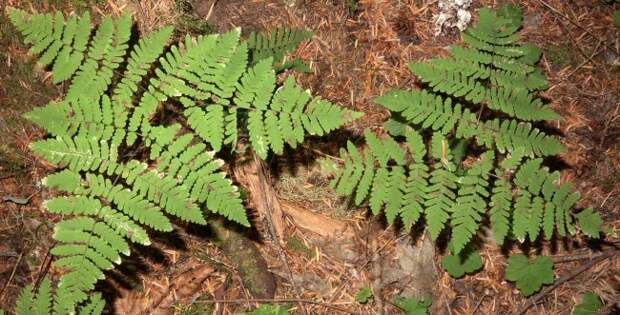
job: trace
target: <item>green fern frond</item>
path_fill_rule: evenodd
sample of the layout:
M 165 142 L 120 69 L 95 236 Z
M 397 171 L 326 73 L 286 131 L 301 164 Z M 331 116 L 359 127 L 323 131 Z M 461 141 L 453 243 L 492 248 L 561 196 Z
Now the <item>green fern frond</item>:
M 500 177 L 501 173 L 495 172 L 499 179 L 496 179 L 491 193 L 490 210 L 490 220 L 494 238 L 497 243 L 501 245 L 507 237 L 510 230 L 512 207 L 512 190 L 509 182 Z
M 423 211 L 431 237 L 435 240 L 444 229 L 451 227 L 450 247 L 455 254 L 461 252 L 477 232 L 485 216 L 489 217 L 495 240 L 501 244 L 508 238 L 534 241 L 542 236 L 549 240 L 556 232 L 560 237 L 575 233 L 579 225 L 586 234 L 596 235 L 600 233 L 601 219 L 587 210 L 576 216 L 571 210 L 579 198 L 579 193 L 571 193 L 571 184 L 558 185 L 559 174 L 543 166 L 543 157 L 560 153 L 565 149 L 557 139 L 532 126 L 532 121 L 557 119 L 558 115 L 533 94 L 547 84 L 542 72 L 534 66 L 540 55 L 538 49 L 529 44 L 519 45 L 517 32 L 522 22 L 519 8 L 513 6 L 495 11 L 481 9 L 479 23 L 462 34 L 467 47 L 450 47 L 452 57 L 411 64 L 409 69 L 430 86 L 420 91 L 392 90 L 374 101 L 389 109 L 393 116 L 385 126 L 395 138 L 378 138 L 366 130 L 365 137 L 368 147 L 362 155 L 350 142 L 342 154 L 344 168 L 338 172 L 334 184 L 337 194 L 355 194 L 356 205 L 367 199 L 374 215 L 384 209 L 390 223 L 398 212 L 393 199 L 401 199 L 400 216 L 407 227 L 416 222 Z M 465 163 L 453 153 L 453 142 L 464 148 L 485 149 L 480 161 L 468 166 L 470 157 L 465 153 Z M 425 152 L 425 140 L 412 130 L 432 132 L 429 155 Z M 403 136 L 409 148 L 408 152 L 399 145 Z
M 297 86 L 291 77 L 287 78 L 282 87 L 277 90 L 271 99 L 271 91 L 274 87 L 275 74 L 269 66 L 271 59 L 265 59 L 257 64 L 254 68 L 241 78 L 239 94 L 235 99 L 235 104 L 244 109 L 248 110 L 248 129 L 250 141 L 255 151 L 261 158 L 265 159 L 270 150 L 277 154 L 282 154 L 283 144 L 287 143 L 293 148 L 303 141 L 306 133 L 313 135 L 324 135 L 345 124 L 359 118 L 363 114 L 340 107 L 320 98 L 312 98 L 310 94 Z M 256 86 L 253 82 L 268 77 L 269 84 L 262 86 Z
M 576 214 L 577 219 L 581 230 L 584 234 L 592 238 L 599 238 L 602 231 L 603 221 L 598 213 L 594 212 L 593 208 L 587 208 L 582 211 Z
M 285 141 L 294 147 L 302 140 L 306 132 L 313 135 L 322 135 L 360 116 L 360 114 L 334 105 L 326 101 L 311 97 L 297 87 L 291 79 L 285 81 L 283 87 L 276 91 L 276 80 L 271 58 L 261 60 L 246 71 L 247 57 L 247 48 L 245 43 L 239 44 L 239 29 L 222 35 L 211 35 L 192 41 L 188 36 L 183 47 L 172 46 L 171 52 L 160 58 L 162 69 L 156 69 L 157 78 L 151 79 L 149 86 L 129 120 L 128 145 L 136 139 L 138 130 L 144 136 L 153 131 L 149 120 L 160 103 L 170 98 L 178 99 L 185 109 L 184 113 L 191 128 L 216 151 L 220 150 L 223 144 L 233 144 L 237 143 L 238 116 L 246 112 L 250 143 L 261 158 L 266 158 L 270 150 L 281 155 Z M 204 72 L 196 71 L 201 68 Z M 234 85 L 230 83 L 239 81 Z
M 51 282 L 46 278 L 40 283 L 33 305 L 33 313 L 38 315 L 39 314 L 43 315 L 45 314 L 49 314 L 48 310 L 52 307 L 52 301 Z
M 410 129 L 405 131 L 407 146 L 413 163 L 408 164 L 409 172 L 406 185 L 404 189 L 405 194 L 401 211 L 401 218 L 406 229 L 410 229 L 419 219 L 424 211 L 424 203 L 427 198 L 428 186 L 429 169 L 425 163 L 424 158 L 427 152 L 422 135 Z
M 98 142 L 96 138 L 78 137 L 73 138 L 63 137 L 58 137 L 38 141 L 31 143 L 30 147 L 33 152 L 51 162 L 60 166 L 64 166 L 72 170 L 80 171 L 81 170 L 95 170 L 104 165 L 104 162 L 114 159 L 110 154 L 110 149 L 107 144 Z
M 121 165 L 114 162 L 114 157 L 109 155 L 110 149 L 96 141 L 89 141 L 84 137 L 76 137 L 75 140 L 62 138 L 44 140 L 33 143 L 32 148 L 38 154 L 45 157 L 52 163 L 62 163 L 72 170 L 77 171 L 92 171 L 96 170 L 105 171 L 109 174 L 116 174 L 126 179 L 126 184 L 129 185 L 143 197 L 156 204 L 169 213 L 191 222 L 198 223 L 205 223 L 201 211 L 190 197 L 189 193 L 192 185 L 179 186 L 174 173 L 165 178 L 152 171 L 147 171 L 147 166 L 134 161 Z M 186 151 L 181 159 L 174 158 L 171 162 L 186 163 L 193 158 L 191 151 Z M 202 193 L 191 197 L 199 202 L 204 202 L 208 198 Z M 186 165 L 182 171 L 187 175 L 191 169 Z M 185 147 L 181 147 L 175 154 L 180 154 Z M 211 180 L 217 182 L 219 178 Z M 168 156 L 164 152 L 163 157 Z M 220 183 L 219 188 L 223 188 Z
M 527 87 L 527 78 L 506 72 L 499 73 L 488 69 L 481 69 L 479 65 L 468 63 L 463 64 L 456 60 L 440 59 L 422 63 L 413 63 L 409 65 L 410 70 L 424 82 L 428 82 L 433 91 L 464 98 L 467 101 L 478 104 L 484 104 L 493 110 L 500 111 L 512 117 L 529 121 L 551 120 L 560 118 L 555 112 L 543 104 L 541 100 L 536 98 L 525 88 L 518 88 L 519 86 Z M 486 87 L 481 80 L 490 80 L 493 84 L 501 83 L 499 87 L 495 86 Z M 526 83 L 518 86 L 518 83 Z
M 341 195 L 349 195 L 353 193 L 357 185 L 361 186 L 359 194 L 363 197 L 356 198 L 356 203 L 359 205 L 367 193 L 371 182 L 374 177 L 374 169 L 371 164 L 375 160 L 368 156 L 366 160 L 372 166 L 369 168 L 370 172 L 366 172 L 366 178 L 362 179 L 362 177 L 366 169 L 365 160 L 363 160 L 361 154 L 353 144 L 349 141 L 347 141 L 347 150 L 343 149 L 340 150 L 341 156 L 346 156 L 347 152 L 350 158 L 345 159 L 344 163 L 344 167 L 340 177 L 343 180 L 340 180 L 338 185 L 335 184 L 336 192 Z
M 129 190 L 122 186 L 117 184 L 113 184 L 111 180 L 100 175 L 86 173 L 86 186 L 77 192 L 96 197 L 101 197 L 105 198 L 117 206 L 119 210 L 123 211 L 127 215 L 137 221 L 159 231 L 171 231 L 172 227 L 170 221 L 160 212 L 160 208 L 142 197 L 135 191 Z
M 514 120 L 506 120 L 494 119 L 484 123 L 484 131 L 479 134 L 476 139 L 477 143 L 486 147 L 491 146 L 492 141 L 495 141 L 495 146 L 500 153 L 512 152 L 518 149 L 524 150 L 525 154 L 531 156 L 547 156 L 556 155 L 565 151 L 565 147 L 555 138 L 545 134 L 538 129 L 532 127 L 531 123 L 525 123 Z M 459 137 L 467 131 L 457 129 L 456 136 Z
M 195 139 L 190 133 L 178 136 L 177 135 L 181 125 L 173 125 L 168 127 L 154 127 L 146 143 L 150 147 L 152 159 L 158 158 L 157 171 L 167 173 L 163 180 L 168 182 L 173 181 L 179 184 L 196 202 L 205 203 L 210 211 L 220 214 L 235 222 L 246 226 L 250 226 L 245 212 L 238 189 L 224 173 L 219 171 L 224 164 L 222 160 L 214 158 L 215 152 L 208 150 L 204 143 L 191 144 Z
M 469 76 L 474 76 L 479 79 L 484 80 L 489 80 L 492 85 L 507 88 L 514 86 L 521 86 L 530 91 L 543 90 L 548 87 L 548 82 L 545 78 L 543 73 L 537 68 L 525 63 L 515 62 L 509 58 L 495 55 L 472 48 L 457 46 L 451 46 L 449 48 L 452 58 L 447 61 L 447 67 L 452 67 L 459 72 L 470 72 Z M 442 59 L 437 59 L 437 64 Z
M 130 129 L 136 130 L 140 127 L 140 132 L 144 135 L 151 131 L 147 121 L 160 103 L 170 98 L 177 98 L 185 108 L 184 114 L 187 118 L 190 127 L 205 141 L 211 145 L 214 150 L 219 151 L 223 143 L 229 143 L 236 142 L 236 138 L 225 141 L 225 136 L 230 136 L 230 130 L 225 128 L 225 121 L 231 119 L 225 116 L 224 106 L 230 105 L 230 101 L 236 89 L 236 84 L 245 69 L 247 61 L 247 47 L 238 44 L 240 30 L 237 29 L 222 35 L 199 36 L 195 41 L 190 37 L 186 37 L 185 45 L 179 47 L 173 46 L 170 52 L 160 59 L 163 68 L 156 70 L 157 78 L 151 79 L 148 90 L 154 92 L 145 94 L 137 109 L 138 115 L 133 115 L 130 121 Z
M 118 168 L 115 172 L 123 177 L 128 185 L 132 186 L 133 190 L 138 192 L 142 197 L 158 205 L 168 213 L 178 217 L 189 222 L 200 224 L 205 224 L 206 222 L 199 207 L 190 196 L 189 192 L 184 185 L 179 185 L 172 177 L 167 177 L 160 173 L 154 170 L 148 170 L 146 165 L 133 160 L 124 165 L 122 171 Z
M 112 100 L 115 109 L 121 112 L 128 108 L 133 107 L 132 97 L 138 90 L 138 84 L 142 81 L 153 64 L 162 53 L 172 33 L 172 27 L 165 27 L 141 38 L 131 51 L 128 58 L 120 54 L 125 50 L 118 50 L 118 55 L 114 54 L 112 58 L 116 57 L 124 59 L 127 58 L 127 64 L 120 80 L 112 92 Z M 116 27 L 119 34 L 115 42 L 122 43 L 125 37 L 130 35 L 131 20 L 121 19 Z
M 88 139 L 94 137 L 105 143 L 109 141 L 110 145 L 95 144 L 90 148 L 96 151 L 105 147 L 107 159 L 115 160 L 118 155 L 118 150 L 126 135 L 124 127 L 128 114 L 115 115 L 112 103 L 108 97 L 104 95 L 100 98 L 82 97 L 71 100 L 64 100 L 60 102 L 51 102 L 45 106 L 36 108 L 24 115 L 24 117 L 34 122 L 57 138 L 61 150 L 65 150 L 82 143 L 77 139 Z M 72 159 L 76 157 L 65 156 L 62 160 L 52 163 L 69 162 L 65 159 Z M 38 147 L 42 154 L 48 154 L 46 147 L 47 146 Z M 87 151 L 86 147 L 75 148 L 79 150 L 83 149 Z
M 28 285 L 23 288 L 18 297 L 16 302 L 15 311 L 16 315 L 27 315 L 32 314 L 32 307 L 34 299 L 33 289 L 32 285 Z
M 496 241 L 501 244 L 508 235 L 509 231 L 520 241 L 527 239 L 534 241 L 542 235 L 547 240 L 551 238 L 555 232 L 560 236 L 576 233 L 575 219 L 580 215 L 574 215 L 572 210 L 580 196 L 577 192 L 571 193 L 571 185 L 567 183 L 559 185 L 560 172 L 550 172 L 548 168 L 542 165 L 542 159 L 527 159 L 522 162 L 522 155 L 517 154 L 508 157 L 499 164 L 503 167 L 496 170 L 497 178 L 491 196 L 490 220 Z M 597 226 L 594 230 L 600 230 Z
M 77 304 L 85 301 L 98 280 L 130 251 L 129 242 L 150 245 L 147 229 L 169 231 L 173 228 L 167 214 L 198 224 L 206 224 L 200 205 L 245 226 L 250 226 L 238 189 L 221 169 L 224 162 L 214 157 L 225 145 L 235 149 L 239 135 L 248 134 L 255 151 L 264 159 L 271 152 L 283 154 L 285 142 L 295 148 L 307 134 L 323 135 L 361 115 L 312 96 L 288 79 L 277 89 L 274 67 L 288 67 L 283 61 L 284 54 L 293 49 L 311 33 L 289 29 L 276 30 L 269 39 L 256 34 L 250 41 L 240 41 L 240 29 L 223 34 L 185 38 L 182 43 L 168 47 L 173 28 L 165 27 L 130 43 L 132 20 L 128 13 L 116 18 L 105 17 L 92 33 L 88 12 L 81 17 L 45 14 L 32 14 L 10 8 L 9 17 L 28 43 L 33 44 L 31 53 L 40 55 L 40 63 L 51 66 L 54 82 L 72 79 L 64 98 L 27 113 L 26 117 L 46 130 L 52 137 L 31 143 L 31 148 L 37 155 L 64 170 L 48 176 L 43 183 L 68 194 L 47 200 L 44 205 L 51 212 L 63 215 L 63 220 L 56 225 L 54 236 L 58 243 L 51 251 L 58 259 L 54 265 L 65 270 L 56 293 L 64 298 L 52 306 L 57 314 L 73 313 Z M 180 125 L 158 126 L 154 116 L 162 111 L 164 101 L 168 105 L 181 105 L 185 118 L 183 132 Z M 128 152 L 145 148 L 151 153 L 145 162 L 130 159 Z M 95 305 L 84 311 L 98 313 L 101 306 Z
M 418 222 L 419 219 L 424 211 L 424 204 L 426 199 L 428 199 L 427 192 L 428 169 L 425 164 L 416 163 L 409 166 L 409 172 L 404 190 L 404 196 L 402 200 L 402 207 L 400 211 L 400 216 L 406 229 L 410 230 L 414 224 Z
M 110 17 L 105 17 L 98 27 L 89 45 L 85 59 L 79 68 L 73 79 L 64 100 L 69 100 L 88 97 L 93 98 L 97 98 L 105 92 L 112 82 L 113 74 L 120 66 L 124 59 L 125 52 L 128 47 L 127 43 L 131 35 L 132 20 L 130 14 L 125 14 L 114 20 Z
M 422 212 L 422 204 L 425 199 L 427 170 L 424 164 L 413 164 L 407 165 L 405 156 L 408 150 L 400 147 L 396 141 L 390 137 L 377 138 L 371 131 L 365 130 L 365 136 L 368 147 L 361 152 L 349 141 L 347 145 L 347 150 L 341 149 L 341 156 L 344 161 L 344 168 L 338 172 L 332 184 L 338 194 L 343 195 L 355 194 L 355 204 L 360 204 L 368 198 L 371 211 L 376 215 L 383 210 L 390 225 L 399 217 L 408 229 L 419 219 Z M 412 144 L 416 147 L 419 135 L 412 131 L 409 136 Z M 419 153 L 420 150 L 424 150 L 423 146 L 411 148 L 412 152 Z M 395 165 L 388 165 L 388 162 L 395 163 Z
M 261 33 L 257 32 L 253 32 L 249 34 L 246 41 L 251 55 L 250 59 L 252 64 L 255 64 L 264 59 L 271 58 L 276 66 L 280 64 L 284 60 L 285 54 L 295 51 L 301 42 L 312 37 L 314 34 L 309 31 L 293 28 L 285 28 L 277 28 L 267 32 Z
M 52 18 L 52 14 L 39 14 L 31 15 L 19 9 L 10 8 L 8 15 L 12 22 L 25 38 L 23 42 L 34 45 L 29 52 L 35 54 L 40 54 L 39 63 L 45 65 L 52 65 L 53 79 L 53 83 L 58 83 L 72 77 L 79 68 L 84 57 L 84 52 L 90 36 L 91 25 L 90 22 L 90 14 L 86 11 L 79 19 L 75 16 L 70 16 L 66 22 L 62 13 L 58 12 Z
M 554 138 L 533 127 L 528 123 L 520 123 L 515 120 L 501 120 L 497 119 L 485 121 L 480 121 L 475 114 L 460 104 L 453 105 L 451 98 L 447 98 L 424 91 L 419 92 L 415 91 L 392 90 L 385 95 L 378 98 L 374 101 L 387 108 L 394 113 L 398 113 L 408 124 L 425 129 L 431 129 L 446 135 L 453 133 L 456 137 L 467 139 L 474 138 L 478 144 L 489 149 L 497 149 L 501 153 L 510 152 L 522 147 L 528 155 L 543 156 L 558 154 L 563 151 L 563 146 Z
M 573 234 L 575 230 L 571 209 L 579 198 L 579 193 L 570 193 L 571 185 L 567 183 L 558 186 L 556 181 L 560 175 L 556 173 L 550 173 L 547 167 L 541 167 L 542 160 L 538 159 L 525 161 L 517 171 L 514 177 L 514 183 L 519 192 L 515 205 L 515 219 L 514 226 L 515 236 L 521 240 L 525 239 L 525 231 L 529 235 L 529 239 L 533 241 L 538 237 L 541 227 L 546 239 L 552 238 L 553 227 L 560 236 L 565 236 L 567 232 Z
M 405 173 L 405 169 L 401 166 L 394 166 L 391 170 L 388 177 L 388 181 L 385 183 L 387 187 L 384 212 L 387 219 L 388 224 L 393 224 L 397 216 L 401 214 L 403 204 L 404 194 L 405 192 L 402 185 L 407 182 L 407 177 Z M 410 225 L 411 218 L 404 224 Z
M 460 180 L 460 185 L 458 191 L 458 195 L 455 201 L 455 207 L 451 216 L 452 234 L 451 240 L 453 253 L 458 254 L 466 246 L 478 229 L 487 205 L 485 200 L 489 195 L 487 188 L 489 184 L 489 173 L 492 169 L 495 157 L 493 151 L 487 151 L 481 155 L 480 160 L 478 161 L 467 170 L 465 175 Z
M 191 214 L 172 213 L 184 219 L 204 221 L 197 207 L 185 202 L 191 201 L 186 192 L 175 188 L 165 181 L 159 183 L 159 176 L 151 171 L 146 171 L 145 166 L 135 161 L 131 161 L 126 165 L 109 165 L 105 171 L 123 177 L 127 185 L 133 185 L 135 190 L 130 190 L 119 184 L 113 184 L 111 180 L 99 174 L 86 173 L 84 178 L 74 171 L 65 170 L 47 177 L 44 183 L 52 188 L 56 188 L 75 195 L 64 197 L 56 197 L 46 201 L 44 205 L 51 212 L 72 216 L 56 224 L 53 237 L 58 243 L 50 252 L 59 258 L 54 262 L 55 266 L 68 270 L 60 279 L 60 285 L 72 299 L 67 298 L 60 307 L 65 313 L 87 297 L 83 293 L 94 289 L 95 283 L 104 277 L 103 271 L 111 269 L 122 261 L 120 255 L 130 255 L 129 244 L 126 239 L 145 245 L 150 244 L 147 232 L 139 225 L 143 224 L 156 230 L 169 231 L 173 228 L 169 221 L 162 213 L 161 209 L 150 201 L 159 201 L 159 205 L 174 210 L 173 202 L 181 202 L 182 211 Z M 192 210 L 197 212 L 198 218 L 192 217 Z M 118 208 L 123 214 L 113 210 L 112 206 Z M 160 190 L 170 187 L 169 191 Z
M 68 306 L 66 301 L 75 301 L 75 296 L 63 288 L 57 287 L 54 294 L 52 291 L 52 283 L 48 278 L 44 278 L 35 293 L 31 285 L 24 287 L 17 299 L 15 311 L 15 315 L 38 315 L 61 314 L 66 314 L 75 313 L 74 306 Z M 101 294 L 97 293 L 84 298 L 85 302 L 79 309 L 77 314 L 82 315 L 97 315 L 102 313 L 105 304 Z
M 444 229 L 450 216 L 449 214 L 454 209 L 456 196 L 455 192 L 457 188 L 457 177 L 455 173 L 456 167 L 453 163 L 450 148 L 446 139 L 440 133 L 434 133 L 431 140 L 431 156 L 435 161 L 433 169 L 430 173 L 428 191 L 427 189 L 425 204 L 425 216 L 430 234 L 434 241 Z

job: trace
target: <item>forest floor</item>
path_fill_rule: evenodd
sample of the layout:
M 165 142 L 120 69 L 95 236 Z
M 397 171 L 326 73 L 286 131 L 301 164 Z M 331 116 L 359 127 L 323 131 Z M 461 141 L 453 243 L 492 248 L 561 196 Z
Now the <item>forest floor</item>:
M 534 302 L 525 314 L 569 314 L 584 292 L 593 291 L 609 304 L 620 300 L 620 257 L 606 259 L 575 275 L 603 247 L 578 238 L 533 245 L 525 250 L 553 255 L 557 278 L 567 277 L 547 294 L 525 298 L 504 278 L 505 254 L 525 249 L 514 247 L 506 250 L 488 242 L 479 249 L 485 265 L 483 271 L 455 280 L 439 267 L 440 255 L 419 236 L 408 235 L 369 216 L 366 208 L 351 208 L 328 187 L 329 177 L 315 160 L 330 159 L 346 139 L 338 135 L 330 140 L 318 139 L 301 149 L 292 160 L 272 161 L 273 183 L 277 196 L 289 210 L 285 228 L 288 238 L 283 248 L 254 230 L 253 240 L 278 284 L 273 302 L 283 303 L 294 314 L 372 314 L 395 313 L 394 297 L 418 295 L 429 287 L 433 296 L 432 314 L 514 314 L 529 302 Z M 42 11 L 60 9 L 66 13 L 90 9 L 94 16 L 131 10 L 141 32 L 148 32 L 163 25 L 175 25 L 179 35 L 188 32 L 225 31 L 238 26 L 246 32 L 284 26 L 310 29 L 316 34 L 295 53 L 311 67 L 311 74 L 294 74 L 305 88 L 335 103 L 365 113 L 365 117 L 346 127 L 349 135 L 358 138 L 366 127 L 380 132 L 388 113 L 371 101 L 393 87 L 415 88 L 417 83 L 406 67 L 407 63 L 446 55 L 446 46 L 461 42 L 457 30 L 435 37 L 433 20 L 438 1 L 414 0 L 229 0 L 93 1 L 57 0 L 51 1 L 5 0 L 4 4 Z M 573 181 L 582 198 L 580 206 L 594 206 L 614 233 L 607 237 L 608 242 L 619 242 L 620 216 L 620 29 L 613 27 L 612 14 L 620 5 L 588 0 L 537 0 L 519 1 L 475 0 L 472 9 L 514 2 L 524 9 L 523 41 L 535 43 L 544 50 L 541 65 L 551 85 L 542 95 L 564 119 L 552 122 L 568 150 L 560 156 L 561 181 Z M 28 151 L 29 142 L 44 136 L 42 131 L 20 118 L 25 111 L 61 96 L 65 87 L 52 85 L 48 72 L 34 64 L 15 29 L 8 23 L 4 6 L 0 18 L 0 309 L 10 309 L 20 289 L 45 273 L 54 274 L 55 270 L 49 268 L 52 227 L 60 219 L 43 211 L 42 202 L 50 192 L 41 187 L 41 179 L 53 169 Z M 159 299 L 173 314 L 233 314 L 254 309 L 260 301 L 251 296 L 236 266 L 209 235 L 191 228 L 179 228 L 174 239 L 155 236 L 155 250 L 143 250 L 121 269 L 135 274 L 134 278 L 109 285 L 121 292 L 115 303 L 118 314 L 138 314 L 145 311 L 136 305 Z M 302 223 L 293 213 L 347 229 L 340 236 L 326 235 Z M 373 288 L 374 296 L 365 304 L 356 303 L 355 295 L 364 287 Z M 414 276 L 418 265 L 431 272 L 425 279 Z M 419 261 L 420 253 L 432 253 L 425 261 Z

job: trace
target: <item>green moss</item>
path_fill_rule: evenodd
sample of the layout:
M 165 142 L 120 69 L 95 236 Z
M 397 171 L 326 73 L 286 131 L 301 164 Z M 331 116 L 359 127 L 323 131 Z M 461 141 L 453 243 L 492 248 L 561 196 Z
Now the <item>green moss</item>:
M 214 33 L 217 31 L 207 20 L 198 17 L 194 15 L 192 5 L 186 0 L 176 0 L 176 9 L 181 13 L 180 17 L 177 21 L 175 29 L 176 29 L 178 33 L 184 34 L 186 33 L 198 35 L 204 35 Z
M 311 259 L 313 255 L 313 251 L 308 247 L 298 238 L 293 236 L 288 239 L 287 243 L 287 247 L 291 250 L 295 252 L 303 253 L 307 257 Z
M 221 246 L 225 254 L 236 268 L 246 288 L 257 298 L 272 298 L 275 291 L 275 282 L 272 274 L 268 271 L 268 267 L 255 245 L 243 234 L 225 226 L 222 220 L 211 220 L 210 226 L 215 234 L 222 242 Z
M 609 191 L 613 190 L 615 186 L 619 183 L 620 183 L 620 172 L 614 170 L 612 174 L 610 176 L 602 178 L 600 182 L 604 189 L 608 191 Z
M 359 0 L 347 0 L 346 3 L 347 14 L 352 17 L 356 16 L 360 13 L 362 9 L 360 3 L 359 5 Z
M 575 63 L 575 57 L 573 52 L 571 48 L 567 46 L 563 45 L 557 45 L 553 44 L 545 47 L 544 52 L 545 56 L 550 63 L 555 68 L 559 69 Z
M 200 297 L 196 304 L 185 305 L 181 305 L 175 306 L 175 314 L 184 315 L 193 315 L 212 314 L 215 309 L 215 305 L 211 303 L 200 303 Z M 209 298 L 205 296 L 206 300 Z

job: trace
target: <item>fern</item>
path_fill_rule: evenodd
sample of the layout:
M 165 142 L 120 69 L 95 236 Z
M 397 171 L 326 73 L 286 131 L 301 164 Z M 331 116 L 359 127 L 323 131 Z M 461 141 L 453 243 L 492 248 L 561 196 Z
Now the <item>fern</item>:
M 390 110 L 394 117 L 384 125 L 391 135 L 378 137 L 369 131 L 365 132 L 366 148 L 361 150 L 349 143 L 341 155 L 345 165 L 338 172 L 333 183 L 337 193 L 343 195 L 354 195 L 358 205 L 367 200 L 371 211 L 376 215 L 383 211 L 389 224 L 400 218 L 407 230 L 423 216 L 432 239 L 436 239 L 447 230 L 450 234 L 448 249 L 456 256 L 468 246 L 488 217 L 496 240 L 501 245 L 508 237 L 522 242 L 573 235 L 580 229 L 590 237 L 599 237 L 603 220 L 591 209 L 573 213 L 579 194 L 574 192 L 570 183 L 559 183 L 559 172 L 551 172 L 542 158 L 563 152 L 563 147 L 557 139 L 532 126 L 532 122 L 553 119 L 560 117 L 537 97 L 535 92 L 546 87 L 546 81 L 540 70 L 534 66 L 540 54 L 535 46 L 518 44 L 521 16 L 514 6 L 496 11 L 481 9 L 479 23 L 462 34 L 466 46 L 455 46 L 450 49 L 452 57 L 411 64 L 409 69 L 427 85 L 422 91 L 392 90 L 374 101 Z M 471 148 L 464 155 L 456 152 L 457 148 Z
M 23 288 L 17 299 L 15 310 L 15 315 L 29 315 L 34 314 L 38 315 L 57 314 L 63 314 L 73 312 L 73 307 L 66 303 L 67 292 L 60 288 L 56 288 L 55 295 L 52 291 L 52 285 L 49 279 L 45 278 L 40 284 L 35 293 L 33 287 L 29 285 Z M 97 293 L 88 297 L 87 302 L 82 305 L 77 313 L 80 315 L 92 315 L 101 314 L 105 305 L 104 301 L 101 294 Z
M 256 64 L 260 61 L 268 58 L 272 58 L 275 68 L 278 71 L 290 68 L 294 68 L 306 72 L 310 72 L 300 59 L 295 59 L 291 61 L 283 62 L 285 55 L 296 50 L 300 43 L 313 36 L 312 32 L 294 28 L 285 28 L 277 28 L 263 33 L 253 32 L 248 35 L 247 42 L 251 57 L 250 58 L 252 64 Z
M 452 98 L 446 98 L 427 91 L 411 91 L 393 90 L 375 100 L 375 102 L 385 107 L 403 119 L 407 124 L 426 129 L 431 129 L 445 135 L 452 134 L 457 138 L 474 139 L 477 144 L 491 150 L 496 149 L 501 153 L 512 152 L 520 147 L 530 156 L 545 156 L 558 154 L 563 151 L 562 145 L 554 138 L 533 127 L 530 123 L 513 120 L 506 120 L 494 119 L 481 122 L 476 114 L 460 104 L 453 104 Z
M 29 52 L 31 53 L 40 54 L 39 63 L 43 65 L 52 65 L 53 73 L 53 82 L 58 83 L 71 77 L 77 70 L 81 64 L 84 57 L 84 53 L 90 34 L 90 13 L 84 13 L 80 18 L 73 16 L 66 21 L 63 15 L 58 11 L 54 16 L 47 14 L 36 15 L 30 18 L 26 12 L 19 10 L 11 10 L 9 13 L 9 18 L 16 27 L 24 36 L 25 43 L 33 45 Z
M 203 207 L 241 225 L 250 226 L 238 189 L 222 170 L 225 163 L 215 155 L 226 147 L 233 151 L 241 137 L 247 134 L 253 150 L 264 160 L 272 153 L 283 154 L 285 143 L 295 148 L 307 134 L 324 135 L 361 115 L 312 96 L 295 84 L 290 76 L 281 85 L 276 80 L 274 60 L 279 67 L 285 53 L 292 50 L 312 33 L 287 29 L 277 29 L 270 39 L 254 34 L 247 40 L 241 40 L 239 28 L 227 33 L 185 38 L 180 44 L 168 46 L 173 29 L 165 27 L 130 44 L 132 21 L 128 13 L 117 18 L 104 17 L 96 29 L 92 31 L 89 14 L 65 17 L 61 14 L 30 14 L 21 10 L 9 9 L 9 18 L 32 46 L 31 53 L 40 55 L 40 64 L 51 66 L 55 83 L 70 81 L 65 97 L 24 114 L 52 136 L 32 143 L 30 147 L 36 155 L 63 169 L 46 177 L 44 184 L 63 193 L 44 202 L 46 210 L 64 217 L 55 227 L 53 236 L 57 243 L 50 252 L 56 257 L 55 266 L 64 270 L 58 282 L 54 312 L 60 314 L 71 313 L 77 305 L 83 305 L 104 275 L 130 253 L 131 243 L 150 245 L 149 230 L 170 231 L 174 228 L 170 217 L 197 224 L 207 224 Z M 164 102 L 181 108 L 180 123 L 166 125 L 153 118 L 162 111 Z M 32 291 L 27 291 L 19 305 L 27 315 L 33 307 L 46 314 L 50 306 L 32 297 Z M 51 300 L 47 283 L 39 289 L 40 299 Z M 85 305 L 82 311 L 86 314 L 101 312 L 98 306 Z

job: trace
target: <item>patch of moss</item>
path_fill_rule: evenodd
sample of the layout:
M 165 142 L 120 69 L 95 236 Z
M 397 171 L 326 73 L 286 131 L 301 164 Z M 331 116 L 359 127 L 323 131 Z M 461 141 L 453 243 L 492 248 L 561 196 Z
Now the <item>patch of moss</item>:
M 193 315 L 212 314 L 215 309 L 215 305 L 211 303 L 200 303 L 200 297 L 196 303 L 191 304 L 187 305 L 179 305 L 174 307 L 175 314 L 184 315 Z M 209 299 L 209 297 L 205 296 L 204 299 Z
M 208 21 L 199 17 L 195 16 L 193 6 L 189 1 L 185 0 L 176 0 L 176 8 L 181 14 L 180 18 L 177 20 L 177 24 L 175 28 L 178 33 L 182 34 L 187 33 L 195 35 L 202 35 L 209 34 L 217 32 L 217 29 L 211 25 Z
M 565 45 L 557 45 L 553 44 L 545 47 L 544 52 L 545 56 L 554 68 L 559 69 L 563 68 L 567 66 L 575 63 L 575 57 L 573 52 L 571 48 Z
M 289 238 L 287 242 L 287 246 L 290 250 L 304 254 L 307 258 L 312 258 L 313 254 L 313 251 L 308 247 L 298 238 L 294 236 Z
M 347 0 L 346 3 L 346 7 L 348 16 L 353 17 L 357 16 L 362 10 L 360 3 L 359 5 L 359 0 Z
M 620 172 L 614 170 L 612 174 L 610 174 L 610 176 L 603 178 L 600 183 L 606 191 L 610 191 L 613 190 L 616 185 L 620 183 Z

